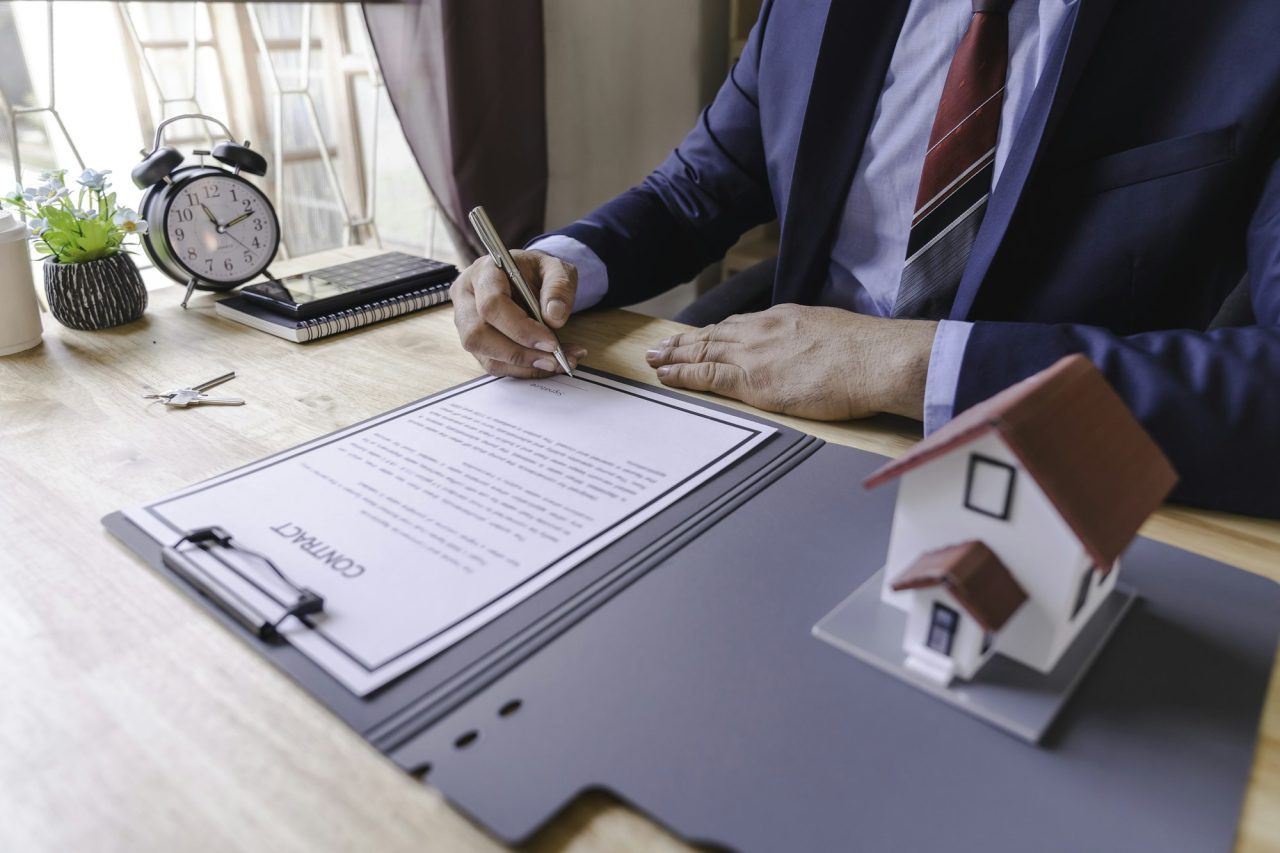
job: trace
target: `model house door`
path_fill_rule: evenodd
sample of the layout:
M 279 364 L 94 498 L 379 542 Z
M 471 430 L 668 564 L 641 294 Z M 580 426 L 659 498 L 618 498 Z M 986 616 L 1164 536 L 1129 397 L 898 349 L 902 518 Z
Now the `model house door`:
M 930 648 L 950 657 L 955 632 L 958 626 L 958 613 L 953 609 L 941 603 L 935 602 L 933 606 L 926 644 Z

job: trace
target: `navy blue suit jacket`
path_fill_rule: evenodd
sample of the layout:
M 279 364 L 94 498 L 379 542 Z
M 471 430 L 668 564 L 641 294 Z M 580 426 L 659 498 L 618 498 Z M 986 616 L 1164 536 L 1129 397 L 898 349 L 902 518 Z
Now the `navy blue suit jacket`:
M 1183 502 L 1254 514 L 1280 516 L 1280 55 L 1280 3 L 1275 0 L 1081 0 L 1024 118 L 981 228 L 950 317 L 974 322 L 959 378 L 957 413 L 1071 352 L 1090 356 L 1169 455 L 1182 478 L 1174 497 Z M 812 304 L 824 279 L 839 219 L 908 4 L 906 0 L 769 0 L 741 59 L 696 127 L 646 181 L 561 231 L 594 249 L 610 270 L 606 304 L 630 304 L 690 278 L 723 255 L 745 229 L 778 216 L 782 237 L 773 301 Z M 1247 269 L 1257 326 L 1203 331 Z

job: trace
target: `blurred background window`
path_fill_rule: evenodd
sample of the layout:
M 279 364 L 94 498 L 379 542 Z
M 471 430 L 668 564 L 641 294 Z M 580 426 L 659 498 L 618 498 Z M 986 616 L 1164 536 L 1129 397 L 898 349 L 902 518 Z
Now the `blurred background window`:
M 279 3 L 103 2 L 99 0 L 60 0 L 56 3 L 0 2 L 0 120 L 5 141 L 0 142 L 0 173 L 31 187 L 44 169 L 65 168 L 78 175 L 79 165 L 112 170 L 112 184 L 124 203 L 135 208 L 141 193 L 128 178 L 142 148 L 150 149 L 157 123 L 176 114 L 203 112 L 222 120 L 267 156 L 271 170 L 260 182 L 281 215 L 285 256 L 297 256 L 352 243 L 372 244 L 456 262 L 459 258 L 387 98 L 358 3 Z M 216 131 L 195 120 L 170 125 L 164 141 L 188 155 L 216 141 Z
M 482 198 L 495 216 L 510 202 L 509 244 L 566 224 L 643 179 L 693 125 L 741 51 L 761 0 L 442 0 L 433 5 L 390 3 L 370 9 L 392 91 L 397 93 L 409 133 L 446 207 L 437 205 L 390 101 L 359 3 L 139 2 L 59 0 L 55 3 L 0 0 L 0 182 L 16 180 L 15 150 L 25 186 L 37 183 L 39 172 L 56 167 L 109 169 L 122 202 L 135 208 L 141 195 L 128 177 L 161 120 L 182 113 L 204 112 L 222 120 L 267 156 L 271 170 L 259 184 L 276 205 L 283 231 L 282 257 L 298 257 L 353 242 L 466 263 L 476 248 L 453 244 L 452 234 L 469 237 L 462 205 Z M 545 164 L 511 185 L 505 182 L 515 164 L 532 164 L 530 139 L 512 136 L 508 150 L 484 113 L 466 105 L 483 99 L 483 86 L 505 84 L 449 66 L 448 51 L 421 57 L 414 51 L 439 51 L 446 38 L 431 13 L 450 7 L 453 38 L 463 11 L 472 26 L 499 15 L 506 22 L 520 11 L 542 22 L 545 56 L 545 109 L 538 101 L 538 122 L 520 127 L 545 139 Z M 758 227 L 695 281 L 635 307 L 668 318 L 717 280 L 777 254 L 777 224 Z M 166 141 L 188 154 L 213 142 L 200 122 L 181 122 L 166 128 Z M 523 192 L 542 185 L 546 207 L 530 215 Z M 452 89 L 471 92 L 460 117 L 443 93 Z M 508 198 L 477 179 L 496 167 Z M 475 150 L 450 150 L 456 138 L 482 142 Z M 449 79 L 420 82 L 426 68 Z M 167 283 L 163 276 L 147 274 L 153 287 Z M 406 53 L 425 61 L 396 65 Z

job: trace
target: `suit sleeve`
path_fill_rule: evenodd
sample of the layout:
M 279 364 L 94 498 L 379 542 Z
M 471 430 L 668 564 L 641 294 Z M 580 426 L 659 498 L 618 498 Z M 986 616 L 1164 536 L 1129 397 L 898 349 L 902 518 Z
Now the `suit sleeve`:
M 1247 232 L 1251 298 L 1257 325 L 1208 331 L 1167 330 L 1122 337 L 1091 326 L 976 322 L 972 328 L 962 364 L 955 405 L 957 413 L 1070 353 L 1083 353 L 1096 364 L 1170 458 L 1181 479 L 1171 499 L 1184 504 L 1280 519 L 1280 163 L 1275 163 L 1268 177 Z
M 702 111 L 697 124 L 665 161 L 640 184 L 609 201 L 584 218 L 555 233 L 577 240 L 597 255 L 608 269 L 608 288 L 601 305 L 625 305 L 646 299 L 693 278 L 706 266 L 720 259 L 745 231 L 776 216 L 767 176 L 761 131 L 757 83 L 762 39 L 772 3 L 767 1 L 742 53 L 712 103 Z

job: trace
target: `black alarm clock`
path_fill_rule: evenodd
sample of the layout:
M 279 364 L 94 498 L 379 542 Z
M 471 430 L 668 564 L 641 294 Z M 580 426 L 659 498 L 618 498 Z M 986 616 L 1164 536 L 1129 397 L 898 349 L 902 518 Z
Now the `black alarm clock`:
M 280 227 L 275 211 L 264 192 L 241 175 L 265 176 L 268 167 L 264 156 L 251 149 L 248 141 L 238 144 L 224 123 L 206 115 L 185 114 L 166 119 L 157 127 L 151 151 L 141 151 L 145 159 L 130 172 L 135 185 L 145 190 L 139 206 L 139 215 L 149 223 L 140 243 L 157 268 L 188 288 L 181 305 L 185 309 L 193 290 L 227 291 L 264 273 L 280 246 Z M 227 136 L 210 151 L 193 151 L 202 158 L 200 164 L 183 166 L 185 158 L 176 148 L 160 145 L 165 126 L 182 119 L 199 119 L 218 126 Z M 202 157 L 209 156 L 222 165 L 206 165 Z

